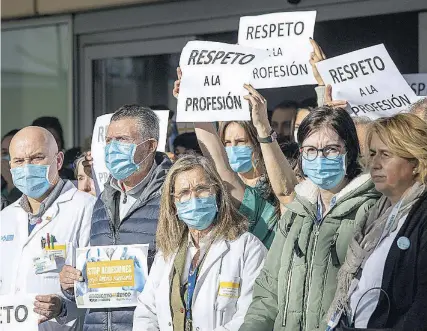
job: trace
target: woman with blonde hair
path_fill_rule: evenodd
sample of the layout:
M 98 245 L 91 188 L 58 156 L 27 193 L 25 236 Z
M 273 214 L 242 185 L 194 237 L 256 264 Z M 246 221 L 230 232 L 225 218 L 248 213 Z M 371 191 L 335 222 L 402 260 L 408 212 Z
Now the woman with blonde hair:
M 195 330 L 239 330 L 252 298 L 252 291 L 255 280 L 261 270 L 266 254 L 266 248 L 255 236 L 247 232 L 248 226 L 247 221 L 232 204 L 229 193 L 218 173 L 208 159 L 200 156 L 190 155 L 178 159 L 169 172 L 163 187 L 160 214 L 156 237 L 158 251 L 145 288 L 139 298 L 134 317 L 133 331 L 162 330 L 186 331 Z
M 413 114 L 399 114 L 392 117 L 378 119 L 370 125 L 366 138 L 368 157 L 368 166 L 376 189 L 383 195 L 370 212 L 367 222 L 351 241 L 345 261 L 338 275 L 338 287 L 330 312 L 329 329 L 350 330 L 354 328 L 361 329 L 375 329 L 423 331 L 427 329 L 427 194 L 426 186 L 427 180 L 427 124 Z

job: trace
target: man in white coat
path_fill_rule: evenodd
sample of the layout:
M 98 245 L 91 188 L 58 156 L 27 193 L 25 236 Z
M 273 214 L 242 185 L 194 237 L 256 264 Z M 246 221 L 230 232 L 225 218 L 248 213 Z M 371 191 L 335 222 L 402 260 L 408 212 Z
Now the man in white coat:
M 3 210 L 0 215 L 0 295 L 36 294 L 35 307 L 34 311 L 40 315 L 39 331 L 73 331 L 81 330 L 83 320 L 77 319 L 65 325 L 58 324 L 53 318 L 61 317 L 60 312 L 78 315 L 76 304 L 62 297 L 59 280 L 59 273 L 67 260 L 71 264 L 73 248 L 86 247 L 89 242 L 92 210 L 96 199 L 88 194 L 77 190 L 71 182 L 62 180 L 59 176 L 59 171 L 62 167 L 64 156 L 58 148 L 54 138 L 50 132 L 43 128 L 31 126 L 23 129 L 15 135 L 10 145 L 11 169 L 14 184 L 23 194 L 20 199 Z

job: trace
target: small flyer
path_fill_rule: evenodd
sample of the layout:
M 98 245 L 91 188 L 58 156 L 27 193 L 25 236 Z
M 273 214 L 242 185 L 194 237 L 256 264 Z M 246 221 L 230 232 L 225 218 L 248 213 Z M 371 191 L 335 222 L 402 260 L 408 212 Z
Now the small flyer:
M 138 296 L 144 288 L 148 275 L 147 259 L 149 244 L 136 245 L 99 246 L 76 249 L 76 268 L 82 271 L 84 282 L 75 282 L 75 290 L 76 302 L 78 308 L 112 308 L 136 306 Z

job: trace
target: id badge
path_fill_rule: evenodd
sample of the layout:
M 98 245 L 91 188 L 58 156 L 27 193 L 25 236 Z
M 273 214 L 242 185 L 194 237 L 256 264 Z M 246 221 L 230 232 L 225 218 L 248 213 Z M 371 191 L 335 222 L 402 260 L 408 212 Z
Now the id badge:
M 33 258 L 33 264 L 35 272 L 35 274 L 42 274 L 48 272 L 53 271 L 57 269 L 57 265 L 55 259 L 56 258 L 51 258 L 44 254 L 43 255 Z
M 61 245 L 56 245 L 56 244 L 51 248 L 44 248 L 45 254 L 51 258 L 56 259 L 61 259 L 66 260 L 67 254 L 66 246 L 65 244 Z
M 220 297 L 224 297 L 232 299 L 237 299 L 239 296 L 240 284 L 240 280 L 238 277 L 234 277 L 234 278 L 226 280 L 226 281 L 221 280 L 219 286 L 218 296 Z

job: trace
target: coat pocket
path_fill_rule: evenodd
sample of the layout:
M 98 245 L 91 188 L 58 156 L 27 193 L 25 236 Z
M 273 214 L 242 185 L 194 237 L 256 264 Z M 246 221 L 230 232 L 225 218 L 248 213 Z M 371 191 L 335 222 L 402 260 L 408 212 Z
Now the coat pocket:
M 229 322 L 237 310 L 237 302 L 240 295 L 241 278 L 239 277 L 226 276 L 220 275 L 219 279 L 219 283 L 217 297 L 215 305 L 216 323 L 216 327 L 222 326 Z

